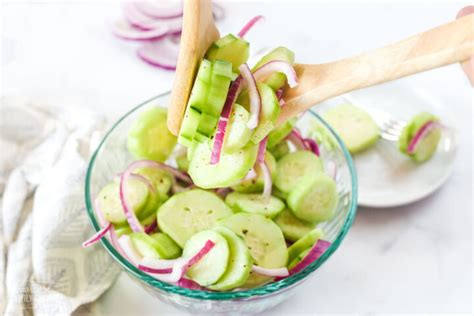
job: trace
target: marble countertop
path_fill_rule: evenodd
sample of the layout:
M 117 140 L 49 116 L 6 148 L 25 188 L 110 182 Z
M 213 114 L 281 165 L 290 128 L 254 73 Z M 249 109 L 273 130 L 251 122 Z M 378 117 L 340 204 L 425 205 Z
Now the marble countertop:
M 453 115 L 460 128 L 458 157 L 453 175 L 444 186 L 431 196 L 408 206 L 386 209 L 359 208 L 354 225 L 339 249 L 319 271 L 316 276 L 304 283 L 296 296 L 264 315 L 283 315 L 313 313 L 468 313 L 472 312 L 473 250 L 472 150 L 474 146 L 472 128 L 472 91 L 457 64 L 402 80 L 430 91 L 452 108 Z M 74 103 L 100 112 L 112 120 L 120 116 L 133 106 L 159 93 L 170 89 L 173 74 L 150 67 L 136 58 L 133 44 L 116 39 L 109 32 L 106 20 L 120 14 L 120 5 L 112 3 L 75 2 L 70 4 L 49 2 L 35 3 L 15 3 L 3 2 L 2 59 L 2 94 L 40 96 L 67 100 L 63 106 Z M 266 24 L 249 35 L 249 40 L 257 45 L 256 49 L 281 45 L 292 47 L 300 62 L 323 62 L 341 58 L 384 45 L 452 19 L 462 4 L 320 4 L 288 1 L 275 3 L 225 2 L 227 18 L 218 25 L 225 32 L 235 32 L 254 14 L 264 14 L 267 18 Z M 98 302 L 105 315 L 173 315 L 182 313 L 152 298 L 123 274 L 114 285 Z

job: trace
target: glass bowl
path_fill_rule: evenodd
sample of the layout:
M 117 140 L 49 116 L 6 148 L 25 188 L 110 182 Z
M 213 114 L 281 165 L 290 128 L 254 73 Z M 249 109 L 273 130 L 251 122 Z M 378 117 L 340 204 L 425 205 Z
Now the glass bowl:
M 332 243 L 325 253 L 317 260 L 300 272 L 285 279 L 253 289 L 228 292 L 211 292 L 191 290 L 162 282 L 139 270 L 120 255 L 106 238 L 101 239 L 102 244 L 108 252 L 129 275 L 135 281 L 156 298 L 192 313 L 258 313 L 273 307 L 289 297 L 297 290 L 298 286 L 310 276 L 315 276 L 315 271 L 324 264 L 339 246 L 350 228 L 356 213 L 357 205 L 357 181 L 355 169 L 349 152 L 334 131 L 314 112 L 308 111 L 299 120 L 297 125 L 303 135 L 308 135 L 317 137 L 322 157 L 328 172 L 335 175 L 339 196 L 338 208 L 336 214 L 332 220 L 318 225 L 326 232 L 326 239 Z M 168 104 L 169 92 L 153 98 L 137 106 L 121 118 L 117 122 L 105 136 L 90 161 L 86 177 L 85 190 L 85 197 L 88 215 L 93 227 L 97 232 L 100 228 L 94 209 L 94 200 L 100 189 L 135 159 L 128 152 L 126 147 L 128 130 L 139 114 L 146 109 L 153 106 L 162 106 Z

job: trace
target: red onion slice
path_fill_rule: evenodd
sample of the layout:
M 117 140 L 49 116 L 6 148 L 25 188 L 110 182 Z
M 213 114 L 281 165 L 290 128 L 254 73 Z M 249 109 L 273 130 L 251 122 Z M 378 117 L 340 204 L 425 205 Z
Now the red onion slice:
M 258 152 L 257 157 L 257 163 L 261 164 L 262 163 L 264 162 L 266 150 L 266 146 L 268 141 L 268 136 L 266 136 L 259 144 Z
M 254 179 L 257 175 L 257 174 L 254 168 L 250 169 L 246 176 L 241 180 L 243 181 L 250 180 Z
M 286 267 L 282 268 L 265 268 L 254 265 L 252 267 L 252 271 L 258 274 L 271 277 L 285 277 L 289 276 L 289 272 L 287 268 Z
M 206 291 L 206 289 L 205 288 L 200 286 L 199 284 L 189 279 L 182 277 L 177 283 L 178 286 L 188 289 L 193 290 Z
M 217 130 L 214 138 L 213 149 L 211 155 L 211 159 L 210 164 L 216 164 L 219 162 L 224 140 L 229 118 L 232 110 L 232 107 L 241 89 L 242 77 L 238 76 L 232 83 L 229 89 L 227 97 L 217 126 Z
M 304 140 L 300 134 L 294 128 L 287 137 L 287 140 L 291 142 L 298 150 L 308 150 L 308 149 Z
M 240 72 L 248 87 L 250 99 L 250 117 L 248 122 L 247 127 L 252 130 L 256 128 L 258 124 L 259 120 L 260 111 L 261 105 L 261 98 L 259 92 L 257 88 L 256 81 L 250 69 L 247 64 L 242 64 L 239 68 Z
M 431 132 L 436 128 L 440 128 L 440 124 L 437 122 L 433 121 L 429 121 L 423 125 L 417 132 L 413 138 L 411 140 L 407 148 L 407 153 L 409 154 L 413 154 L 416 150 L 416 148 L 419 142 L 423 139 Z
M 243 38 L 248 32 L 257 22 L 262 21 L 262 23 L 265 19 L 263 16 L 259 15 L 254 17 L 249 21 L 247 23 L 241 30 L 238 34 L 239 37 Z
M 120 255 L 128 260 L 129 260 L 128 258 L 122 249 L 118 241 L 118 237 L 115 231 L 115 230 L 114 226 L 112 226 L 109 232 L 110 238 L 111 243 L 114 248 L 118 251 Z
M 144 30 L 131 26 L 127 21 L 119 20 L 112 24 L 112 32 L 117 36 L 123 39 L 128 40 L 134 40 L 138 41 L 143 40 L 153 40 L 161 38 L 167 35 L 169 31 L 168 25 L 164 25 L 160 27 L 149 30 Z
M 147 234 L 149 234 L 153 232 L 154 232 L 157 227 L 157 222 L 155 217 L 155 221 L 154 219 L 153 222 L 144 228 L 144 232 Z
M 266 163 L 264 162 L 263 162 L 259 164 L 260 169 L 261 169 L 264 181 L 264 187 L 263 192 L 262 194 L 265 199 L 269 199 L 271 195 L 272 191 L 272 180 L 271 173 Z
M 87 247 L 92 245 L 99 241 L 101 238 L 105 236 L 110 229 L 111 229 L 112 225 L 110 222 L 108 225 L 100 230 L 82 244 L 83 247 Z
M 168 28 L 168 33 L 173 34 L 177 32 L 181 32 L 183 19 L 181 15 L 177 17 L 168 19 L 157 19 L 149 16 L 143 13 L 137 8 L 136 3 L 124 3 L 123 10 L 125 18 L 130 24 L 141 29 L 146 30 L 160 29 L 164 27 Z
M 170 37 L 166 37 L 162 39 L 163 40 L 144 43 L 142 46 L 137 49 L 137 54 L 139 58 L 151 65 L 159 68 L 172 71 L 176 70 L 179 48 L 179 42 L 177 45 Z
M 213 1 L 212 8 L 213 6 L 213 11 L 214 19 L 217 21 L 219 21 L 225 18 L 225 12 L 224 8 L 220 5 L 214 2 Z
M 99 223 L 102 228 L 107 226 L 109 223 L 105 218 L 99 206 L 99 200 L 97 197 L 94 201 L 94 207 L 95 213 L 97 217 Z
M 275 93 L 278 100 L 280 101 L 282 100 L 283 92 L 284 92 L 283 88 L 279 88 L 281 89 L 278 89 Z
M 319 146 L 317 144 L 314 140 L 310 138 L 307 138 L 303 140 L 306 145 L 308 149 L 309 148 L 316 156 L 320 156 Z
M 233 191 L 229 188 L 219 188 L 217 189 L 216 189 L 215 193 L 223 198 L 224 198 L 231 192 Z
M 285 74 L 288 84 L 290 88 L 296 87 L 298 85 L 296 72 L 291 64 L 287 62 L 279 60 L 274 60 L 267 63 L 255 70 L 254 74 L 255 80 L 260 81 L 264 80 L 266 78 L 276 72 L 279 72 Z
M 166 19 L 175 18 L 183 15 L 183 1 L 179 0 L 178 1 L 162 0 L 156 0 L 154 1 L 145 1 L 135 2 L 134 4 L 139 11 L 144 14 L 148 16 L 153 18 Z

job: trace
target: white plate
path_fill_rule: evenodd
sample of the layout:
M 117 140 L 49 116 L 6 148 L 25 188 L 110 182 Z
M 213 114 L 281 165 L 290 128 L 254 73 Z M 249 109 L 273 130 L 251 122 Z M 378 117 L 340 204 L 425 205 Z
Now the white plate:
M 452 128 L 453 124 L 453 119 L 448 106 L 444 104 L 432 94 L 425 90 L 413 87 L 402 81 L 398 81 L 358 91 L 326 101 L 316 108 L 318 113 L 322 113 L 330 107 L 346 103 L 351 103 L 366 110 L 371 113 L 378 123 L 387 115 L 395 119 L 407 121 L 416 114 L 422 111 L 430 112 L 440 117 L 443 124 L 451 128 L 448 132 L 444 132 L 436 153 L 430 160 L 422 164 L 418 164 L 399 152 L 396 143 L 380 139 L 375 146 L 353 157 L 355 162 L 359 184 L 359 205 L 378 208 L 399 206 L 414 202 L 423 198 L 432 193 L 444 183 L 452 172 L 456 154 L 455 132 Z

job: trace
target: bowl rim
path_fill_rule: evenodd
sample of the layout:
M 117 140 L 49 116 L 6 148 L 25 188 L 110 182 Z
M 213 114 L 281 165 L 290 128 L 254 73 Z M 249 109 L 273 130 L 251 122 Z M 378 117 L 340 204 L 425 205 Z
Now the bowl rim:
M 320 267 L 334 252 L 340 245 L 353 223 L 357 210 L 357 201 L 358 191 L 356 170 L 350 154 L 348 150 L 338 135 L 320 116 L 310 109 L 308 112 L 320 121 L 336 140 L 344 155 L 345 160 L 348 166 L 351 180 L 350 208 L 344 223 L 335 240 L 322 256 L 298 273 L 276 282 L 273 282 L 254 289 L 226 292 L 212 292 L 188 289 L 160 281 L 140 270 L 125 259 L 119 253 L 106 238 L 102 238 L 101 242 L 107 251 L 125 270 L 151 287 L 190 298 L 208 300 L 224 300 L 247 299 L 259 296 L 270 295 L 289 287 L 295 285 Z M 111 134 L 123 121 L 140 108 L 160 98 L 167 96 L 171 92 L 165 92 L 149 99 L 134 107 L 114 123 L 104 136 L 98 146 L 95 150 L 89 162 L 85 180 L 85 196 L 86 208 L 90 222 L 97 233 L 101 228 L 95 216 L 94 207 L 91 197 L 90 187 L 90 183 L 95 161 L 100 150 Z

